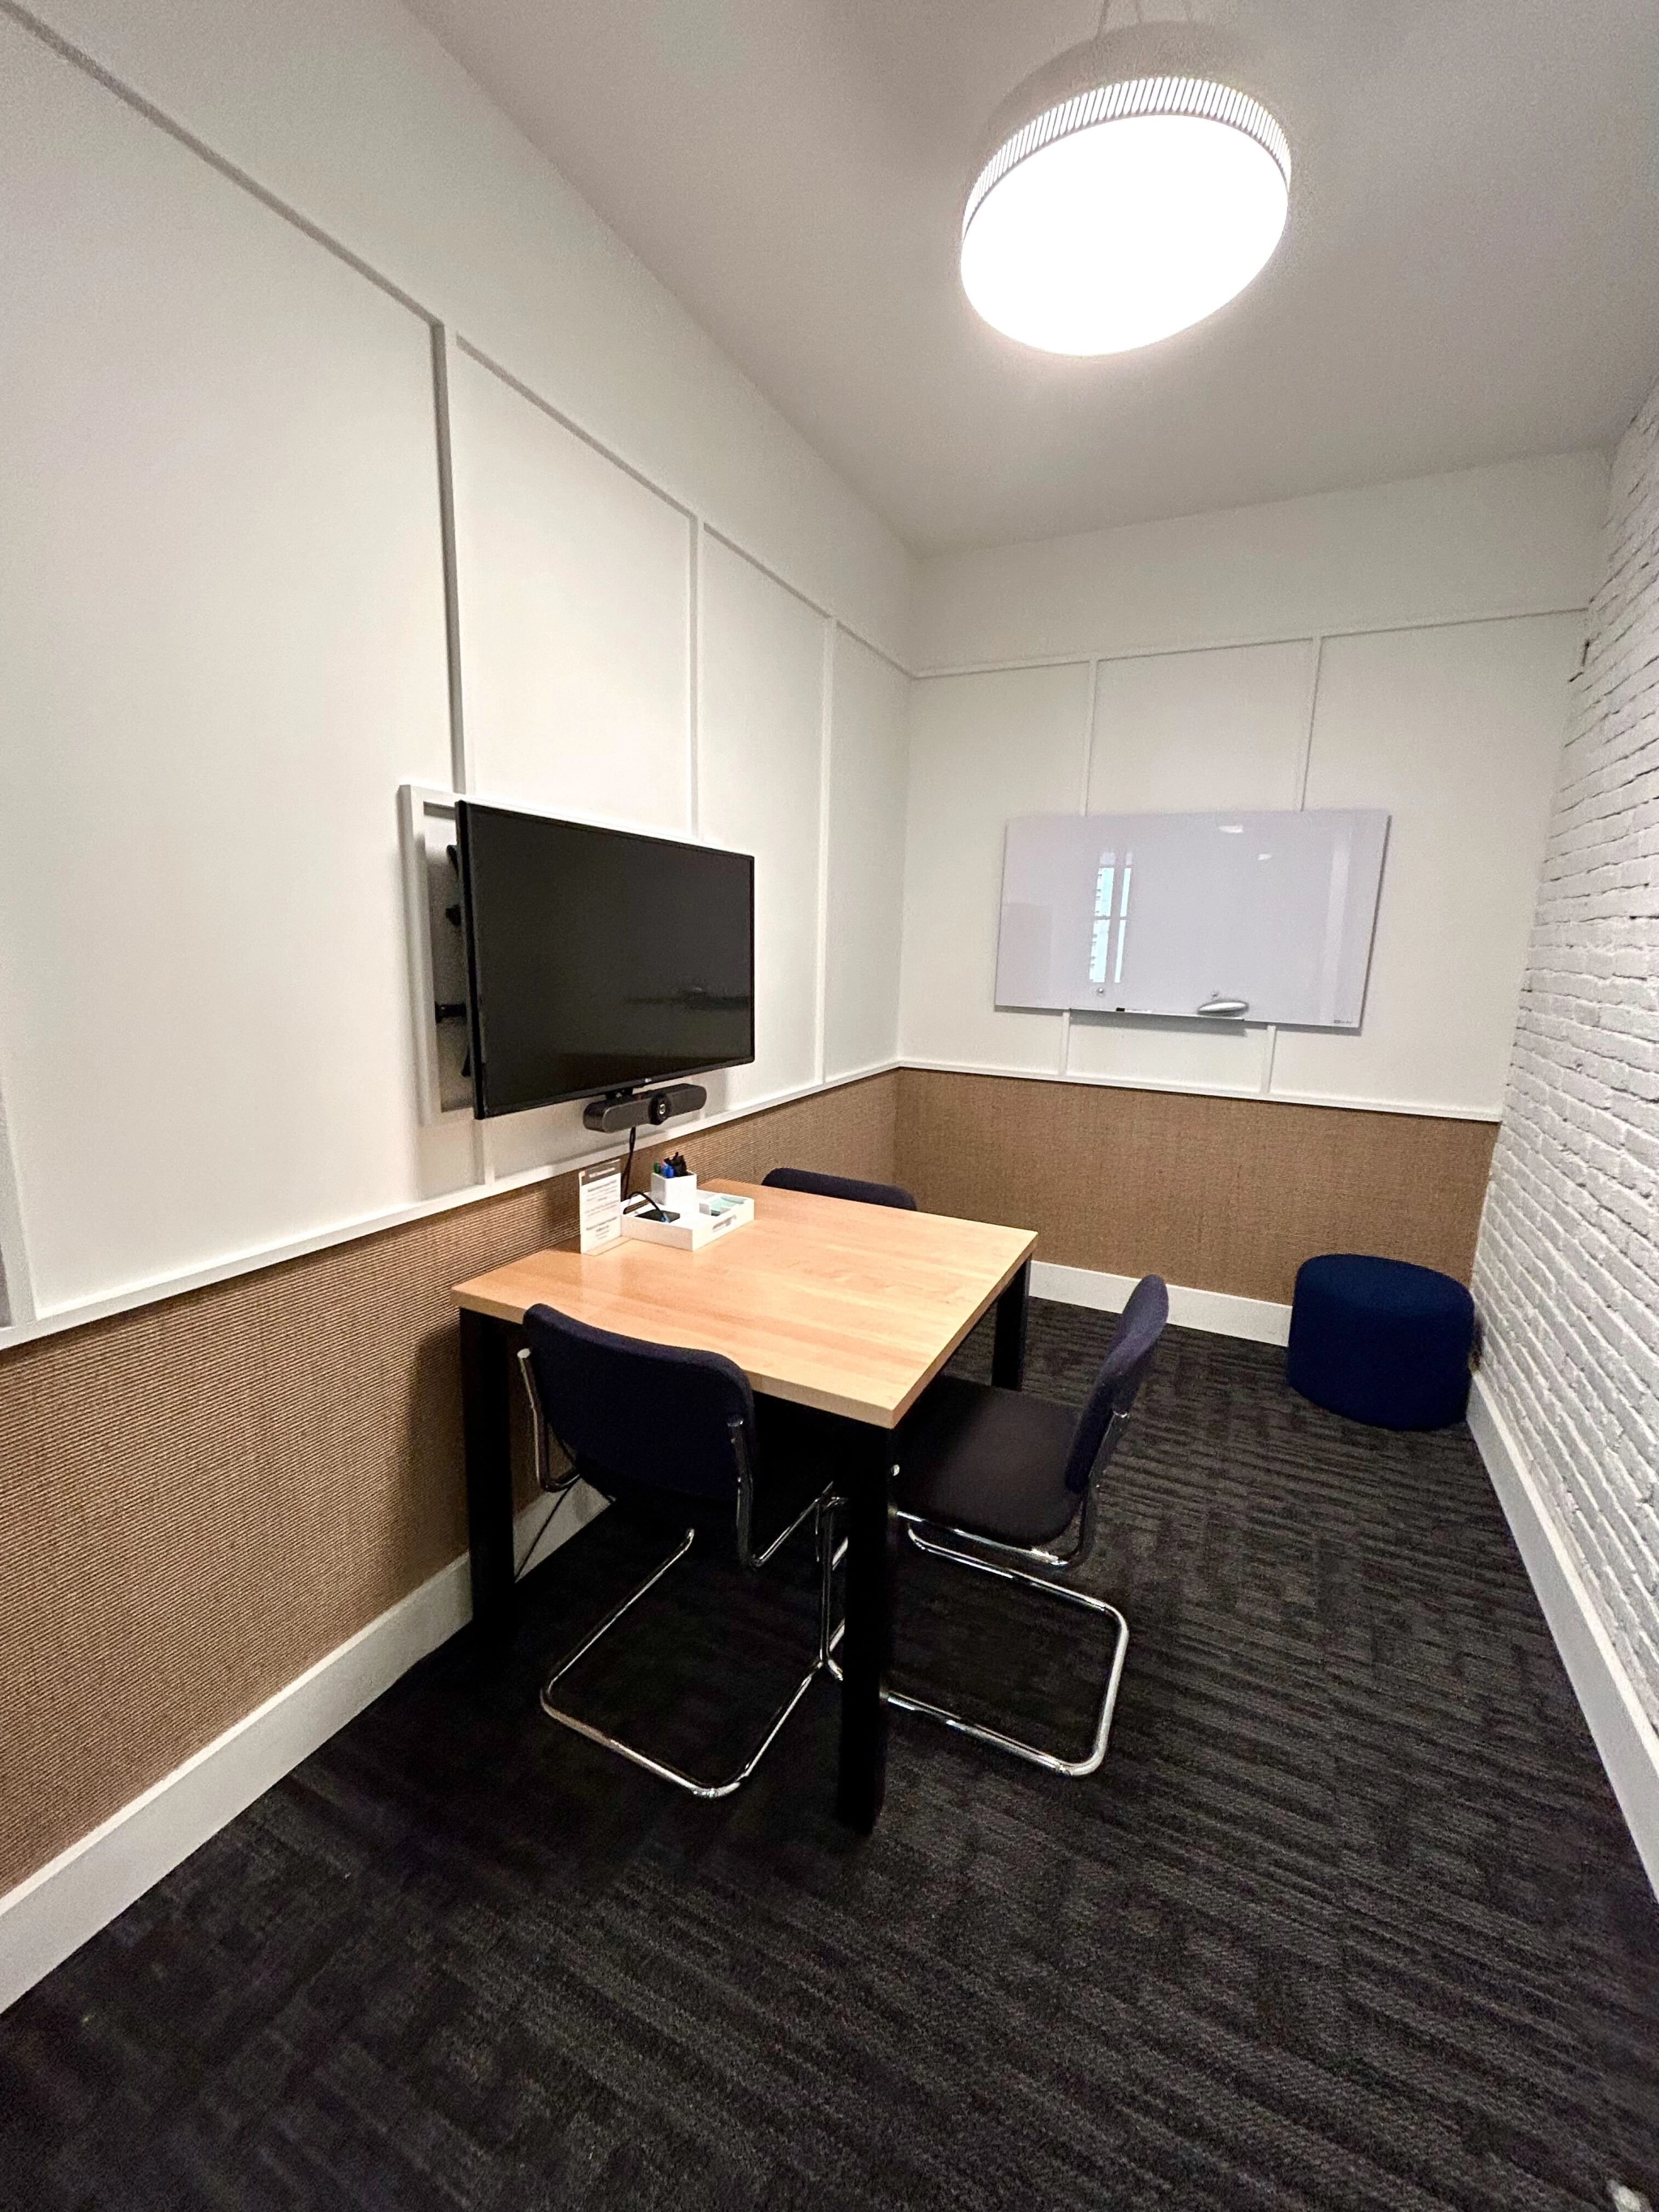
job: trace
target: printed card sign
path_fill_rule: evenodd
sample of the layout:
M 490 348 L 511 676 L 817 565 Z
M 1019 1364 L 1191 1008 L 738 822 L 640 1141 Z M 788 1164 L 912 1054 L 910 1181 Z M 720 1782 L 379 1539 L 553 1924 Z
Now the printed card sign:
M 620 1163 L 613 1160 L 581 1170 L 579 1177 L 580 1249 L 584 1255 L 619 1242 L 622 1237 L 622 1174 Z

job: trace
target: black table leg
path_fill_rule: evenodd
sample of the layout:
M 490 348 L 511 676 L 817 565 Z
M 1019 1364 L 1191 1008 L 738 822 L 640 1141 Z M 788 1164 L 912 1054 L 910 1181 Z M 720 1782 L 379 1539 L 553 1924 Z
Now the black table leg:
M 474 1642 L 481 1650 L 500 1656 L 510 1647 L 515 1620 L 513 1485 L 510 1437 L 510 1399 L 514 1332 L 507 1322 L 463 1308 L 459 1316 L 468 1522 Z
M 842 1517 L 847 1536 L 841 1738 L 836 1808 L 840 1820 L 861 1833 L 872 1832 L 880 1814 L 884 1789 L 888 1719 L 886 1681 L 891 1649 L 893 1555 L 896 1527 L 890 1510 L 889 1480 L 894 1461 L 894 1440 L 889 1432 L 871 1429 L 860 1434 L 851 1450 L 843 1484 L 847 1501 Z
M 1000 1296 L 996 1303 L 992 1370 L 992 1381 L 994 1386 L 1013 1389 L 1022 1389 L 1025 1360 L 1030 1267 L 1028 1261 L 1019 1270 Z

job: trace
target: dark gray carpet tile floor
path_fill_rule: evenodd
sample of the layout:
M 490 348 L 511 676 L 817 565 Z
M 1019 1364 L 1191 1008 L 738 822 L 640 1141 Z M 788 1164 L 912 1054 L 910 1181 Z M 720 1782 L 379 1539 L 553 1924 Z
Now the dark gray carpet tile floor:
M 434 1656 L 0 2020 L 0 2204 L 32 2208 L 1033 2207 L 1547 2212 L 1605 2205 L 1614 2176 L 1659 2198 L 1659 1915 L 1467 1433 L 1400 1437 L 1353 1426 L 1290 1395 L 1271 1349 L 1170 1331 L 1120 1458 L 1089 1585 L 1124 1606 L 1134 1631 L 1110 1753 L 1097 1778 L 1069 1784 L 899 1716 L 881 1830 L 859 1844 L 830 1818 L 836 1698 L 817 1686 L 749 1791 L 700 1806 L 544 1721 L 534 1705 L 539 1673 L 648 1562 L 649 1540 L 608 1515 L 528 1580 L 521 1656 L 505 1679 L 477 1680 L 459 1644 Z M 587 1662 L 571 1693 L 585 1711 L 716 1771 L 772 1709 L 811 1638 L 811 1578 L 805 1550 L 787 1575 L 754 1584 L 712 1558 L 651 1600 L 627 1646 Z M 905 1569 L 899 1660 L 905 1678 L 1066 1747 L 1085 1740 L 1105 1645 L 1071 1613 L 917 1559 Z M 1028 1387 L 1077 1401 L 1104 1348 L 1108 1316 L 1035 1306 Z M 986 1371 L 982 1333 L 960 1364 Z

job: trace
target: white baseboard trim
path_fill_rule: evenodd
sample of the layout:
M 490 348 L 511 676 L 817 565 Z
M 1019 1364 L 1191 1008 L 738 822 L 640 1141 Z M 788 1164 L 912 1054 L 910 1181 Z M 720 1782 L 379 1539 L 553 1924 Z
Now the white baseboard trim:
M 1650 1881 L 1659 1896 L 1659 1735 L 1644 1711 L 1631 1678 L 1594 1604 L 1558 1522 L 1544 1499 L 1517 1440 L 1479 1375 L 1471 1392 L 1468 1421 Z
M 468 1561 L 459 1557 L 0 1899 L 0 2012 L 40 1980 L 343 1727 L 471 1618 Z M 545 1557 L 603 1509 L 604 1501 L 585 1488 L 574 1495 L 562 1517 L 566 1523 L 543 1549 Z M 547 1509 L 538 1498 L 519 1516 L 517 1553 L 520 1559 Z
M 1273 1345 L 1287 1344 L 1291 1311 L 1290 1304 L 1172 1285 L 1169 1287 L 1170 1319 L 1176 1325 Z M 1121 1310 L 1137 1278 L 1034 1261 L 1031 1273 L 1031 1294 L 1068 1304 L 1115 1312 Z

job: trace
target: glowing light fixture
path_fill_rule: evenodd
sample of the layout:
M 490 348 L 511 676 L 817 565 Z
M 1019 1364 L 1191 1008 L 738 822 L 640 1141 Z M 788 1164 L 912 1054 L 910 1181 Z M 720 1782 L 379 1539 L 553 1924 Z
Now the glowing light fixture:
M 1204 66 L 1219 58 L 1214 43 L 1168 34 L 1152 37 L 1141 31 L 1110 33 L 1042 70 L 1006 107 L 966 198 L 960 246 L 961 281 L 975 311 L 992 326 L 1037 349 L 1073 356 L 1107 355 L 1146 345 L 1205 319 L 1243 289 L 1269 259 L 1286 224 L 1291 160 L 1284 131 L 1263 104 Z

